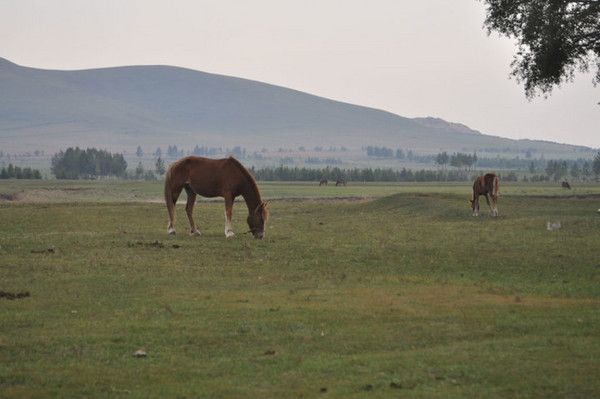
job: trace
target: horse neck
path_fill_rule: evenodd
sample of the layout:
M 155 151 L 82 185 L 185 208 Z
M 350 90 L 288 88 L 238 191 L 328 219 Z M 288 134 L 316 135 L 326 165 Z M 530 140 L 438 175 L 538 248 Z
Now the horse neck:
M 262 202 L 261 196 L 257 186 L 255 182 L 247 178 L 245 182 L 242 186 L 242 190 L 241 194 L 245 201 L 249 211 L 251 214 Z

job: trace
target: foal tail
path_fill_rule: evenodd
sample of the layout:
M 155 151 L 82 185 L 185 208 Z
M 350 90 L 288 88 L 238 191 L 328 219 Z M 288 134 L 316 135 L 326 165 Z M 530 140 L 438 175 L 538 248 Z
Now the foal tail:
M 493 189 L 492 194 L 493 198 L 497 198 L 498 197 L 499 189 L 499 180 L 498 176 L 494 176 L 493 181 Z

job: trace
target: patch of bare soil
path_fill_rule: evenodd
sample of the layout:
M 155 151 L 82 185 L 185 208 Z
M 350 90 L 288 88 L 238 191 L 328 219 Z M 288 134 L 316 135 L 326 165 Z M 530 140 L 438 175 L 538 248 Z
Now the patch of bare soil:
M 0 193 L 0 201 L 6 201 L 30 203 L 38 203 L 59 201 L 57 202 L 76 201 L 73 197 L 74 194 L 85 193 L 89 194 L 94 192 L 94 188 L 78 187 L 52 188 L 46 187 L 39 187 L 41 188 L 27 189 L 12 193 Z
M 54 246 L 50 246 L 50 247 L 42 249 L 32 250 L 31 249 L 31 253 L 40 254 L 47 253 L 51 254 L 56 252 L 56 248 Z
M 356 202 L 365 202 L 372 201 L 378 197 L 366 196 L 335 196 L 333 197 L 290 197 L 268 198 L 268 201 L 293 202 L 302 202 L 323 203 Z
M 4 291 L 0 291 L 0 298 L 11 300 L 26 298 L 31 296 L 29 292 L 27 291 L 15 293 L 8 292 Z
M 0 201 L 19 201 L 21 198 L 22 197 L 21 192 L 16 192 L 14 193 L 0 193 Z
M 131 248 L 134 247 L 156 248 L 165 248 L 165 244 L 158 240 L 148 242 L 140 241 L 128 241 L 127 246 Z M 181 248 L 181 245 L 175 244 L 173 244 L 169 246 L 176 249 Z
M 574 199 L 581 200 L 600 200 L 600 194 L 591 193 L 589 194 L 585 194 L 563 195 L 532 195 L 527 197 L 533 198 L 544 199 L 570 200 Z

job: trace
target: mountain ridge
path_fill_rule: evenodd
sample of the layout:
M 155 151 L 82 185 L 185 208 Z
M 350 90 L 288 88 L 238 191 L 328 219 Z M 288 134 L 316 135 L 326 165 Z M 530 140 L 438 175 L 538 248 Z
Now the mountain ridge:
M 408 118 L 384 110 L 347 103 L 267 83 L 165 65 L 141 65 L 75 70 L 52 70 L 21 66 L 0 57 L 0 92 L 7 94 L 0 97 L 0 146 L 30 148 L 35 144 L 54 149 L 72 145 L 85 145 L 130 148 L 144 142 L 154 145 L 179 144 L 241 145 L 258 147 L 292 145 L 342 145 L 358 147 L 369 145 L 390 145 L 425 152 L 493 149 L 523 152 L 529 147 L 541 153 L 591 151 L 588 147 L 532 140 L 515 140 L 486 135 L 463 124 L 445 121 L 436 117 Z

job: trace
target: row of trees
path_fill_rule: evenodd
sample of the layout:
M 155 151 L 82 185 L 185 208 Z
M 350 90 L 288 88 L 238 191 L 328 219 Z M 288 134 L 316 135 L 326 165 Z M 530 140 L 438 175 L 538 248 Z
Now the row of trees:
M 59 179 L 90 179 L 98 177 L 114 176 L 121 177 L 125 176 L 127 167 L 127 163 L 122 154 L 111 154 L 110 152 L 93 148 L 83 149 L 71 147 L 64 151 L 61 151 L 53 156 L 51 160 L 51 169 L 53 174 Z
M 365 168 L 341 169 L 336 167 L 319 169 L 280 166 L 278 167 L 270 167 L 259 169 L 252 168 L 251 172 L 257 180 L 264 181 L 319 181 L 322 177 L 330 180 L 343 179 L 348 181 L 371 182 L 379 181 L 384 182 L 413 182 L 436 181 L 463 181 L 468 180 L 472 177 L 464 171 L 420 170 L 414 171 L 410 169 L 395 170 L 390 168 Z
M 471 154 L 461 153 L 460 152 L 450 155 L 446 152 L 436 154 L 438 155 L 435 158 L 435 163 L 445 168 L 448 164 L 453 167 L 459 168 L 472 169 L 477 162 L 478 158 L 476 153 Z
M 8 167 L 3 167 L 0 171 L 0 179 L 12 179 L 10 178 L 19 179 L 41 179 L 42 176 L 39 170 L 28 167 L 23 168 L 9 164 Z
M 546 165 L 545 172 L 549 179 L 556 181 L 567 178 L 575 180 L 590 180 L 594 175 L 597 179 L 600 175 L 600 153 L 598 153 L 591 163 L 584 161 L 580 166 L 580 162 L 573 162 L 569 164 L 567 161 L 553 160 L 548 161 Z
M 395 150 L 391 148 L 383 146 L 380 147 L 376 146 L 367 146 L 366 149 L 367 156 L 371 157 L 386 158 L 407 159 L 412 161 L 415 156 L 412 150 L 407 150 L 406 153 L 403 149 L 399 148 Z
M 237 158 L 246 158 L 246 149 L 240 146 L 236 146 L 232 148 L 213 147 L 201 146 L 196 145 L 189 154 L 208 157 L 226 154 L 235 156 Z M 185 152 L 184 150 L 179 148 L 175 145 L 169 145 L 165 153 L 166 157 L 172 158 L 176 158 L 184 156 Z M 163 150 L 159 147 L 151 154 L 157 157 L 163 157 Z M 136 150 L 136 156 L 140 158 L 144 156 L 144 151 L 139 145 Z

